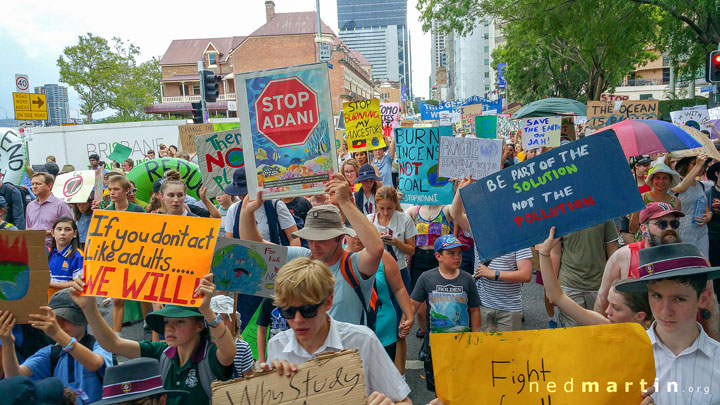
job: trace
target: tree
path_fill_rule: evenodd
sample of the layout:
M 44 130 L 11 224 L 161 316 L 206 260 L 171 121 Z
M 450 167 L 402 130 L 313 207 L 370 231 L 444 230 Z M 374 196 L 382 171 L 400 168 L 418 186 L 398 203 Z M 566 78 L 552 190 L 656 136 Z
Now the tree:
M 463 35 L 472 32 L 477 23 L 486 18 L 494 18 L 498 25 L 504 25 L 507 43 L 494 54 L 498 61 L 506 62 L 506 82 L 516 100 L 531 101 L 547 96 L 560 96 L 582 100 L 598 100 L 602 93 L 617 86 L 628 72 L 654 58 L 653 54 L 647 51 L 648 44 L 656 43 L 658 15 L 648 6 L 614 0 L 419 0 L 418 4 L 424 29 L 430 29 L 433 20 L 443 21 L 443 30 Z
M 136 57 L 140 54 L 140 49 L 131 43 L 127 43 L 114 36 L 115 50 L 115 72 L 110 89 L 110 99 L 107 105 L 117 111 L 116 115 L 123 120 L 136 120 L 144 115 L 144 106 L 150 104 L 159 99 L 159 82 L 161 74 L 158 59 L 154 57 L 149 61 L 137 65 Z
M 80 110 L 87 118 L 88 123 L 93 123 L 93 114 L 104 109 L 110 100 L 109 90 L 115 64 L 115 58 L 106 40 L 87 32 L 87 36 L 79 36 L 78 44 L 64 49 L 63 54 L 57 59 L 57 65 L 60 70 L 60 81 L 69 85 L 75 89 L 79 95 L 81 101 Z

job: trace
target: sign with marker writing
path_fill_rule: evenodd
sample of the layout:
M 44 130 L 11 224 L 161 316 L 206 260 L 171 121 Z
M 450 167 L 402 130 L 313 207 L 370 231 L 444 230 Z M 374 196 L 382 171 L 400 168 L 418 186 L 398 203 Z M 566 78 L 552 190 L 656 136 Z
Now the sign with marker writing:
M 396 102 L 392 102 L 390 103 L 381 103 L 380 106 L 381 118 L 382 116 L 383 136 L 385 137 L 391 137 L 393 129 L 399 126 L 400 108 L 400 103 Z
M 493 139 L 497 138 L 497 116 L 493 115 L 479 115 L 475 117 L 475 134 L 477 138 Z
M 179 138 L 179 142 L 181 150 L 191 154 L 196 152 L 195 145 L 193 140 L 194 136 L 204 134 L 213 133 L 214 128 L 212 123 L 203 123 L 201 124 L 187 124 L 178 126 Z
M 84 295 L 108 297 L 178 305 L 200 307 L 201 300 L 193 298 L 194 292 L 202 278 L 209 273 L 211 260 L 220 224 L 220 219 L 191 217 L 175 215 L 156 215 L 128 212 L 99 210 L 94 212 L 87 236 L 83 277 L 86 284 Z
M 659 119 L 658 100 L 618 100 L 614 101 L 589 101 L 587 104 L 587 128 L 594 130 L 628 119 Z
M 379 99 L 372 99 L 343 103 L 343 108 L 345 123 L 345 131 L 349 153 L 374 150 L 385 147 L 383 135 L 383 122 L 380 109 L 380 104 Z
M 556 147 L 560 146 L 561 121 L 561 117 L 536 117 L 523 120 L 522 137 L 522 146 L 524 150 L 538 149 L 544 147 Z
M 278 271 L 287 261 L 287 248 L 279 245 L 240 240 L 229 238 L 219 237 L 212 258 L 211 269 L 214 275 L 214 281 L 219 290 L 271 298 L 274 291 L 274 281 Z
M 57 197 L 68 203 L 83 203 L 87 202 L 90 195 L 93 191 L 96 185 L 95 183 L 96 175 L 95 171 L 91 170 L 84 170 L 80 171 L 70 172 L 57 176 L 53 185 L 52 194 Z
M 644 205 L 631 172 L 627 168 L 626 159 L 615 134 L 611 131 L 605 131 L 565 145 L 486 177 L 460 190 L 472 231 L 484 236 L 483 243 L 476 246 L 482 262 L 543 242 L 547 237 L 550 227 L 556 226 L 556 236 L 562 236 L 643 209 Z
M 655 368 L 652 346 L 647 334 L 640 324 L 629 323 L 495 333 L 430 333 L 437 397 L 446 404 L 585 404 L 632 404 L 641 402 L 641 392 L 655 383 Z M 602 347 L 604 350 L 587 350 L 587 342 L 592 342 L 594 347 Z
M 2 255 L 0 259 L 0 311 L 8 311 L 12 312 L 18 324 L 29 324 L 29 313 L 40 313 L 38 307 L 48 304 L 48 290 L 50 279 L 45 241 L 45 231 L 37 230 L 16 231 L 0 230 L 0 251 Z
M 431 205 L 448 204 L 452 202 L 454 192 L 453 185 L 448 178 L 441 177 L 438 172 L 438 164 L 440 144 L 440 137 L 453 137 L 453 129 L 449 126 L 442 126 L 438 127 L 418 128 L 395 128 L 396 156 L 399 161 L 399 191 L 404 194 L 403 202 L 410 204 Z
M 689 110 L 673 111 L 670 114 L 672 123 L 676 125 L 685 125 L 700 130 L 706 130 L 711 132 L 709 111 L 706 109 L 687 109 Z
M 199 135 L 194 138 L 198 159 L 199 167 L 202 174 L 203 183 L 207 189 L 207 198 L 214 197 L 222 193 L 225 186 L 232 184 L 233 174 L 237 168 L 244 167 L 244 159 L 242 145 L 242 136 L 239 129 L 235 129 L 203 135 Z
M 715 131 L 710 130 L 710 139 L 717 139 L 716 131 L 720 131 L 720 107 L 715 107 L 707 110 L 708 112 L 709 120 L 714 124 Z
M 440 137 L 439 175 L 448 178 L 464 178 L 471 175 L 473 179 L 480 179 L 500 170 L 501 166 L 502 144 L 503 140 L 497 139 L 465 138 L 452 137 Z
M 362 361 L 357 350 L 346 350 L 336 353 L 321 353 L 314 359 L 298 365 L 298 372 L 290 377 L 278 374 L 276 370 L 257 373 L 252 377 L 233 380 L 228 382 L 217 382 L 212 384 L 212 404 L 217 405 L 250 405 L 273 404 L 281 405 L 300 404 L 318 404 L 351 405 L 366 403 L 367 395 Z

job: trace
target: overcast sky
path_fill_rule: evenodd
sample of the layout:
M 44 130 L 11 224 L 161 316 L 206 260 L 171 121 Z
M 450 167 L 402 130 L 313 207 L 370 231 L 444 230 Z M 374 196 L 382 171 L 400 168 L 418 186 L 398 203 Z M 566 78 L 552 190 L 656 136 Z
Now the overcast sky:
M 0 70 L 0 118 L 4 118 L 3 109 L 11 119 L 13 112 L 11 92 L 15 91 L 15 73 L 28 73 L 31 88 L 48 83 L 59 83 L 59 76 L 56 61 L 65 47 L 76 44 L 78 36 L 88 33 L 110 39 L 116 36 L 133 43 L 141 49 L 140 62 L 155 56 L 162 56 L 173 39 L 220 37 L 249 34 L 265 22 L 264 0 L 245 0 L 221 3 L 182 0 L 168 1 L 127 0 L 120 2 L 103 2 L 84 0 L 49 1 L 44 0 L 5 1 L 0 18 L 1 55 Z M 415 6 L 418 0 L 408 0 L 408 26 L 412 38 L 413 86 L 415 96 L 427 96 L 430 65 L 430 35 L 422 33 Z M 315 0 L 275 0 L 275 12 L 312 11 L 315 7 Z M 336 0 L 320 0 L 321 18 L 337 33 L 337 21 Z M 72 118 L 78 118 L 79 99 L 70 88 L 70 114 Z M 201 11 L 198 5 L 205 5 Z

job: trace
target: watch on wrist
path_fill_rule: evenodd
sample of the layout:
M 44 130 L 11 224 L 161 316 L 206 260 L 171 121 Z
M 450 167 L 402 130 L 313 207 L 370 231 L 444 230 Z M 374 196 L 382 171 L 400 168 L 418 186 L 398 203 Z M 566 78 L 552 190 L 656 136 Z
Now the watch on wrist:
M 222 322 L 222 316 L 221 314 L 217 314 L 217 316 L 214 321 L 206 322 L 209 327 L 215 327 Z
M 495 275 L 494 280 L 497 281 L 499 280 L 500 272 L 499 270 L 495 270 Z

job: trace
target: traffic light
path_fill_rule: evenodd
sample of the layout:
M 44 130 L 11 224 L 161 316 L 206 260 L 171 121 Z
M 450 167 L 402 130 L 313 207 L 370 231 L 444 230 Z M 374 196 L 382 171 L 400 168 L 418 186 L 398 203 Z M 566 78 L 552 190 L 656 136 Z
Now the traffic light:
M 193 123 L 197 124 L 199 123 L 203 123 L 204 121 L 203 113 L 202 108 L 202 103 L 200 102 L 192 102 L 191 105 L 193 109 L 192 113 L 193 115 Z
M 709 53 L 706 65 L 706 81 L 712 83 L 720 82 L 720 50 L 716 50 Z
M 220 76 L 216 76 L 213 71 L 209 70 L 203 70 L 201 74 L 201 84 L 204 88 L 204 94 L 206 103 L 209 102 L 215 102 L 219 94 L 219 88 L 218 83 Z

